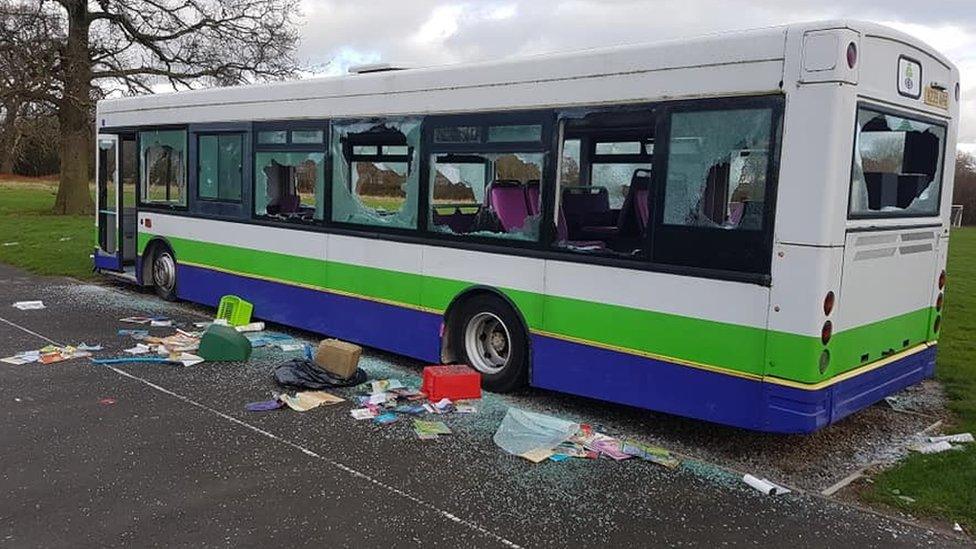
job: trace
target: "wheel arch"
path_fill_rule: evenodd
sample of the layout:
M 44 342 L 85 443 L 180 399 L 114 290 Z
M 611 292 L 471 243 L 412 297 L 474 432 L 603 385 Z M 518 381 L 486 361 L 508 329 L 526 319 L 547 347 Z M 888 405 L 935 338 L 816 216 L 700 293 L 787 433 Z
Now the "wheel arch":
M 449 363 L 458 360 L 452 348 L 450 339 L 451 333 L 451 323 L 459 310 L 461 304 L 479 295 L 491 295 L 499 298 L 507 304 L 515 314 L 526 337 L 529 348 L 529 367 L 531 371 L 532 356 L 531 335 L 528 324 L 522 312 L 516 303 L 507 295 L 496 287 L 484 285 L 473 285 L 458 293 L 452 300 L 444 312 L 442 318 L 443 328 L 441 342 L 441 355 L 443 363 Z

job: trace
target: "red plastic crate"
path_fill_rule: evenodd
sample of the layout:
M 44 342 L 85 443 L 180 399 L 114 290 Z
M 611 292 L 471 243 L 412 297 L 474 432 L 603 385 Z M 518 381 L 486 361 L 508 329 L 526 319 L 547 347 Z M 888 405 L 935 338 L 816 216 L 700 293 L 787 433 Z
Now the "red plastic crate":
M 421 390 L 427 394 L 429 400 L 436 401 L 446 398 L 452 400 L 477 399 L 481 398 L 481 378 L 479 373 L 467 366 L 461 365 L 426 366 L 423 371 L 423 377 Z

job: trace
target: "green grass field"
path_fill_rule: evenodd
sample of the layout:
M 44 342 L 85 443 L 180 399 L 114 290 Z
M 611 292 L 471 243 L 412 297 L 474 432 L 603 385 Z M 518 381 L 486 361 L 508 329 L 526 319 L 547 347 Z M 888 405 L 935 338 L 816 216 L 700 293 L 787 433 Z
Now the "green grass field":
M 92 217 L 51 216 L 56 190 L 54 182 L 0 182 L 0 262 L 16 265 L 39 274 L 87 278 L 92 276 L 90 256 L 94 243 L 94 226 Z M 945 387 L 954 416 L 954 424 L 946 432 L 976 431 L 976 228 L 953 229 L 950 247 L 945 319 L 938 357 L 937 376 Z M 969 445 L 968 449 L 929 456 L 913 456 L 877 477 L 869 489 L 861 494 L 867 501 L 896 507 L 916 515 L 925 515 L 960 522 L 971 531 L 976 530 L 976 445 Z M 397 208 L 401 200 L 378 198 L 367 203 L 372 207 Z M 915 498 L 914 504 L 900 499 L 899 495 Z
M 936 376 L 945 388 L 954 416 L 954 424 L 943 428 L 946 433 L 976 432 L 976 228 L 961 228 L 952 230 L 949 253 L 944 326 L 939 342 Z M 886 504 L 916 515 L 924 515 L 957 521 L 971 532 L 976 531 L 976 444 L 969 444 L 963 451 L 950 451 L 933 455 L 914 455 L 876 477 L 875 483 L 861 495 L 868 501 Z M 914 504 L 898 496 L 914 498 Z
M 90 255 L 92 251 L 95 231 L 94 222 L 92 216 L 56 216 L 51 214 L 56 194 L 56 182 L 44 181 L 16 182 L 0 181 L 0 262 L 15 265 L 35 273 L 47 275 L 62 275 L 80 278 L 92 277 Z
M 358 197 L 364 205 L 377 210 L 383 210 L 387 212 L 398 212 L 406 200 L 404 198 L 376 196 L 369 196 L 364 195 Z

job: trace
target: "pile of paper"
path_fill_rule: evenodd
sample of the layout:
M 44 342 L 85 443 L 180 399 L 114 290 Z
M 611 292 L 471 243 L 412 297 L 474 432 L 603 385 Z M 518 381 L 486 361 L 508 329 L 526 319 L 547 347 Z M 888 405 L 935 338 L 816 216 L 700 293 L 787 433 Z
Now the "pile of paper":
M 289 335 L 267 331 L 263 331 L 263 323 L 253 323 L 249 325 L 236 328 L 250 341 L 252 348 L 271 346 L 277 347 L 284 352 L 304 350 L 305 344 Z M 261 330 L 252 330 L 260 326 Z M 249 328 L 246 330 L 241 330 L 241 328 Z
M 406 386 L 398 379 L 381 379 L 371 381 L 359 386 L 362 395 L 356 399 L 360 407 L 351 411 L 352 417 L 358 420 L 373 419 L 376 423 L 383 424 L 396 422 L 395 416 L 384 415 L 389 413 L 405 415 L 464 413 L 476 413 L 478 408 L 470 401 L 453 402 L 446 398 L 436 402 L 426 402 L 427 395 L 416 388 Z
M 49 345 L 41 349 L 25 351 L 16 354 L 10 357 L 0 359 L 0 362 L 15 365 L 21 365 L 36 362 L 44 364 L 49 364 L 79 358 L 88 357 L 92 355 L 88 350 L 73 346 L 68 346 L 62 347 L 53 345 Z
M 139 342 L 133 346 L 122 351 L 128 355 L 136 356 L 150 354 L 165 357 L 167 362 L 179 363 L 185 366 L 191 366 L 204 362 L 203 358 L 190 352 L 199 349 L 201 332 L 193 332 L 177 329 L 175 333 L 165 337 L 150 336 L 146 330 L 119 330 L 119 336 L 129 336 Z M 148 317 L 129 317 L 121 321 L 139 323 L 150 318 Z M 124 362 L 124 360 L 114 359 L 103 359 L 95 363 L 113 363 Z
M 306 391 L 296 393 L 294 396 L 287 394 L 278 395 L 278 399 L 294 411 L 303 412 L 325 405 L 334 405 L 345 401 L 345 399 L 324 391 Z

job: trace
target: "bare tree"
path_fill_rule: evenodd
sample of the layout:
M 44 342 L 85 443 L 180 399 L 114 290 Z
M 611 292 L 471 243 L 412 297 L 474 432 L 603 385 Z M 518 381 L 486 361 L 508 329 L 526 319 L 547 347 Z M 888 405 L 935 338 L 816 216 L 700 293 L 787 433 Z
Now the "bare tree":
M 0 34 L 20 33 L 48 36 L 54 56 L 46 65 L 50 80 L 44 83 L 43 97 L 31 100 L 48 101 L 56 108 L 60 130 L 60 183 L 55 206 L 56 213 L 89 213 L 94 209 L 88 186 L 90 172 L 93 106 L 95 99 L 114 94 L 150 93 L 164 84 L 174 89 L 187 89 L 202 85 L 233 85 L 261 79 L 280 79 L 294 75 L 296 67 L 293 54 L 297 41 L 298 0 L 32 0 L 0 0 L 4 16 L 16 22 L 0 27 Z M 17 37 L 0 37 L 0 43 L 18 43 Z
M 0 173 L 9 173 L 15 161 L 19 141 L 22 136 L 20 121 L 25 114 L 36 111 L 35 106 L 51 104 L 57 92 L 52 69 L 57 60 L 57 48 L 56 25 L 35 6 L 23 4 L 9 6 L 5 5 L 0 10 Z
M 957 152 L 954 179 L 953 204 L 963 205 L 963 225 L 976 225 L 976 156 L 962 152 Z

